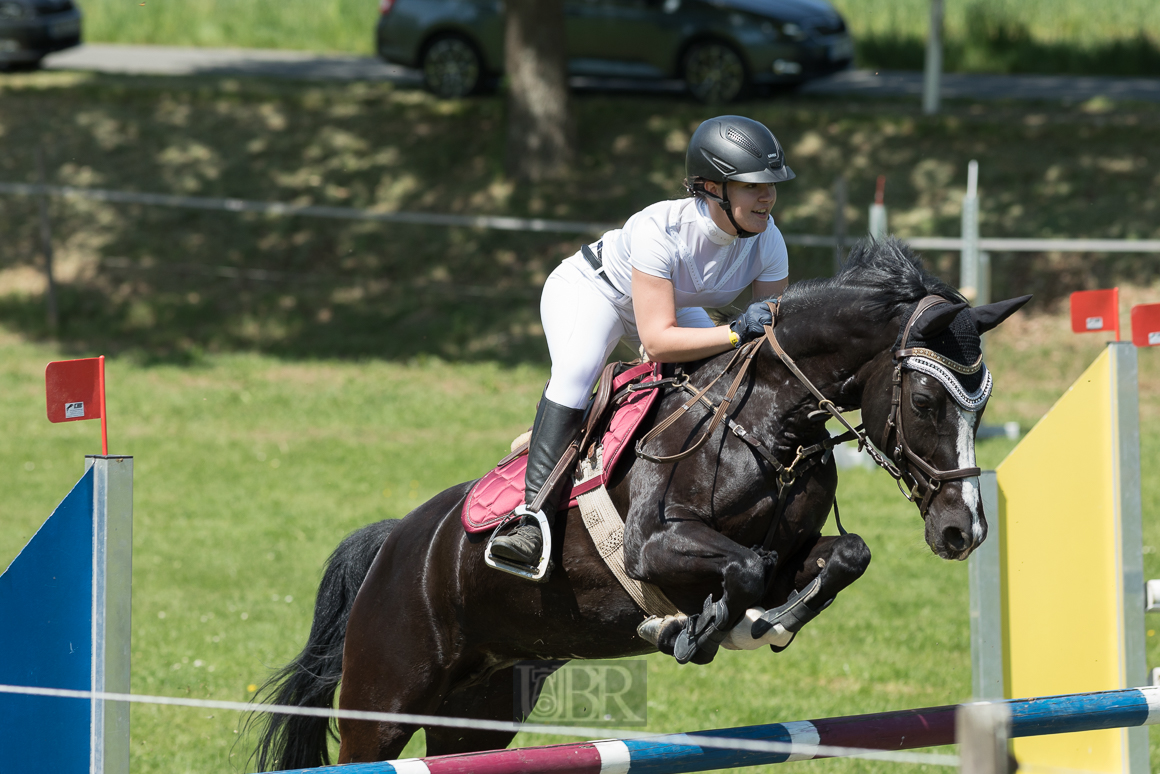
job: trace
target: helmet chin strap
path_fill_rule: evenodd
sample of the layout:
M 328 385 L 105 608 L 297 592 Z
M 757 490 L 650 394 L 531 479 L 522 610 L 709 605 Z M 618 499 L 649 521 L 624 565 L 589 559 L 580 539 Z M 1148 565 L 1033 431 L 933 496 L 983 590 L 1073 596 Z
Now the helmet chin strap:
M 694 191 L 717 203 L 727 216 L 728 219 L 736 231 L 737 237 L 742 239 L 749 238 L 756 236 L 759 232 L 754 232 L 743 229 L 738 223 L 734 217 L 728 195 L 727 187 L 728 181 L 722 183 L 722 195 L 718 196 L 705 189 L 703 182 L 694 186 Z

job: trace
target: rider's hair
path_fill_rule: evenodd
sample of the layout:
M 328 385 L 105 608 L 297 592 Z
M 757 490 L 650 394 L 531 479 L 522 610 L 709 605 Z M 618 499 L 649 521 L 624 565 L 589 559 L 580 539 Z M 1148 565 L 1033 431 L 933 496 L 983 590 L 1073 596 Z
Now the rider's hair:
M 708 179 L 700 176 L 692 176 L 684 179 L 683 184 L 687 194 L 692 197 L 704 198 L 704 184 Z

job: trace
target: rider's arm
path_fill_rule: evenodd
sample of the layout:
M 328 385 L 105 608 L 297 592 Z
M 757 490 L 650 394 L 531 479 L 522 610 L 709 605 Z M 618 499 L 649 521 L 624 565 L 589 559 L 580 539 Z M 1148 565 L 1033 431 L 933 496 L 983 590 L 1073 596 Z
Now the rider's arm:
M 677 326 L 673 283 L 669 280 L 644 273 L 634 268 L 632 274 L 632 294 L 634 313 L 639 337 L 649 358 L 655 362 L 684 362 L 704 358 L 731 349 L 732 345 L 728 325 L 708 328 L 683 328 Z
M 779 296 L 783 293 L 788 285 L 788 278 L 774 281 L 767 281 L 755 280 L 752 285 L 752 298 L 755 300 Z

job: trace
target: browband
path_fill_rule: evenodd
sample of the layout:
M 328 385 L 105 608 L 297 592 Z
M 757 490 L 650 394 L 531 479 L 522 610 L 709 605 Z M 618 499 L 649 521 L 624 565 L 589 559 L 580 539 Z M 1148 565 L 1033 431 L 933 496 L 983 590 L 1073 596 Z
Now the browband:
M 906 368 L 927 374 L 937 379 L 961 407 L 969 411 L 977 411 L 988 399 L 992 390 L 993 381 L 989 370 L 981 365 L 981 358 L 979 364 L 984 370 L 983 379 L 978 389 L 973 392 L 967 392 L 956 377 L 944 367 L 941 361 L 937 361 L 921 356 L 911 356 L 903 359 L 900 364 Z
M 969 375 L 976 373 L 983 367 L 983 358 L 982 353 L 972 365 L 963 365 L 930 349 L 922 347 L 911 347 L 898 350 L 896 357 L 904 358 L 918 356 L 933 360 L 945 367 L 960 374 Z

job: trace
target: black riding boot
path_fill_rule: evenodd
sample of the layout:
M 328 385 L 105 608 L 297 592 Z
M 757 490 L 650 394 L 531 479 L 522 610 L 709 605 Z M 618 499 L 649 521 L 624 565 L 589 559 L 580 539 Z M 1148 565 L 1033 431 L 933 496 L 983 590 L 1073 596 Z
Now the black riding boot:
M 538 407 L 530 439 L 525 484 L 525 503 L 530 505 L 580 429 L 586 410 L 562 406 L 542 397 Z M 533 566 L 539 561 L 543 543 L 541 532 L 536 520 L 525 516 L 513 533 L 495 538 L 491 550 L 492 554 L 507 560 Z M 550 524 L 558 503 L 550 497 L 543 505 L 542 511 Z

